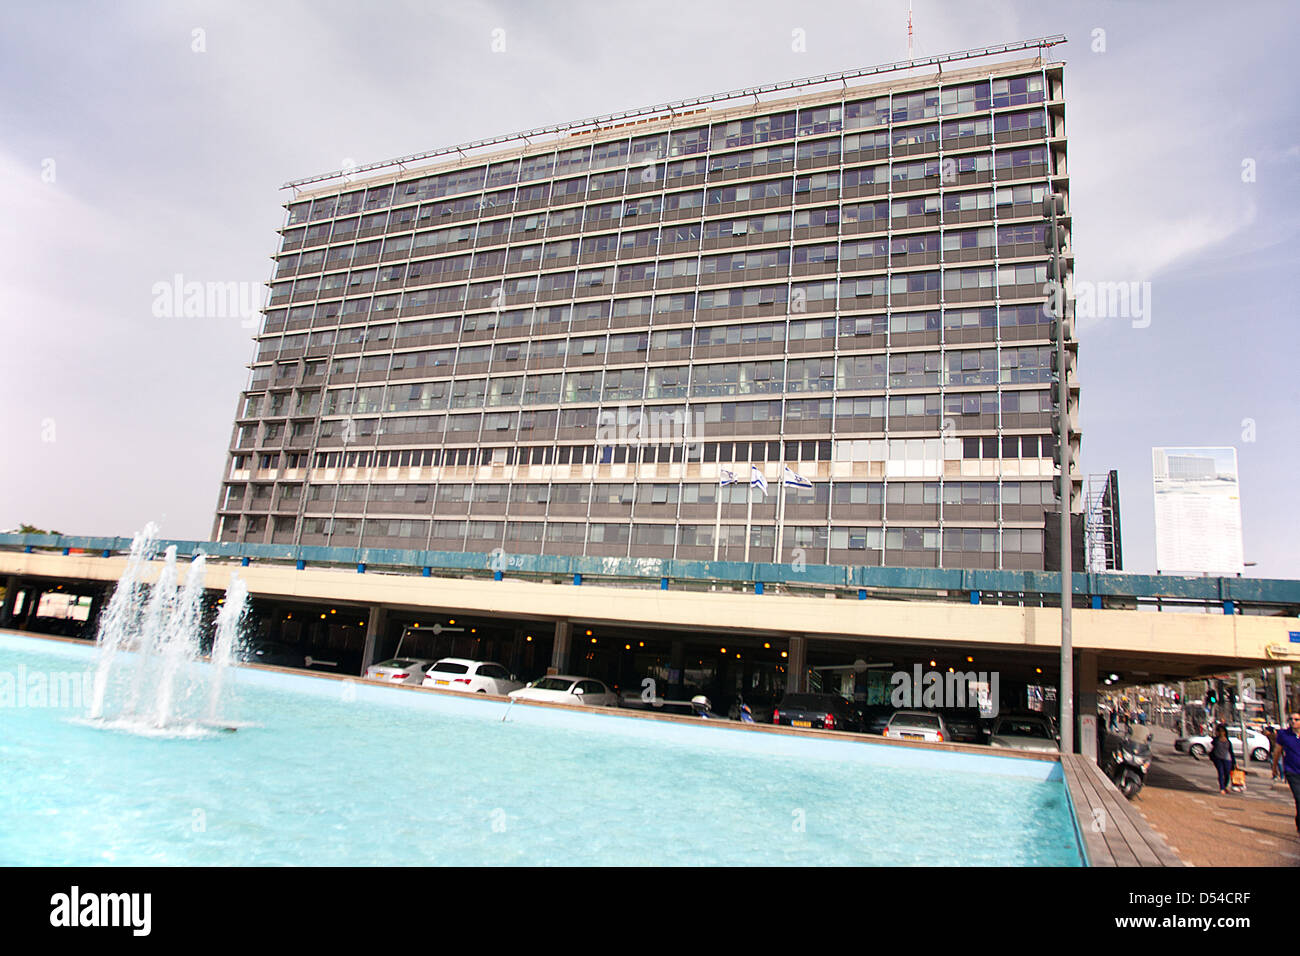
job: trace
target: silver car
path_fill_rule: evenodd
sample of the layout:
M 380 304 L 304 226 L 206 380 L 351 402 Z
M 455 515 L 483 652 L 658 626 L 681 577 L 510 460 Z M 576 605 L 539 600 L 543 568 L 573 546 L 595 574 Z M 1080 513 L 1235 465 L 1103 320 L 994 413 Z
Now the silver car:
M 394 658 L 369 666 L 364 675 L 365 679 L 380 681 L 385 683 L 419 685 L 423 682 L 425 674 L 434 662 L 429 660 L 406 658 Z
M 947 727 L 941 715 L 933 711 L 901 710 L 893 713 L 881 735 L 890 739 L 915 740 L 929 742 L 944 742 L 952 739 Z
M 989 743 L 990 747 L 1032 752 L 1059 753 L 1059 745 L 1056 740 L 1051 725 L 1045 718 L 1033 716 L 1004 716 L 998 718 L 994 723 Z
M 580 706 L 619 707 L 619 696 L 599 680 L 570 675 L 552 675 L 540 679 L 512 692 L 507 696 L 517 700 L 543 701 Z

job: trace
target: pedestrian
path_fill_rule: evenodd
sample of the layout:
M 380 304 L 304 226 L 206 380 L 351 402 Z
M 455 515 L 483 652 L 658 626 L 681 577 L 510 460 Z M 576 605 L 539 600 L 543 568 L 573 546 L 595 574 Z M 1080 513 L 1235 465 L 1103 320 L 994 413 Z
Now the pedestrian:
M 1219 789 L 1221 794 L 1226 794 L 1231 778 L 1231 772 L 1236 769 L 1235 758 L 1225 724 L 1219 724 L 1216 729 L 1215 736 L 1211 747 L 1210 758 L 1215 767 L 1218 774 Z
M 1292 712 L 1289 717 L 1290 726 L 1282 729 L 1277 733 L 1273 756 L 1280 761 L 1285 778 L 1291 789 L 1296 805 L 1296 817 L 1297 833 L 1300 834 L 1300 712 Z
M 1272 782 L 1282 782 L 1283 778 L 1277 753 L 1277 733 L 1281 728 L 1269 725 L 1264 727 L 1263 734 L 1268 739 L 1269 757 L 1271 768 Z

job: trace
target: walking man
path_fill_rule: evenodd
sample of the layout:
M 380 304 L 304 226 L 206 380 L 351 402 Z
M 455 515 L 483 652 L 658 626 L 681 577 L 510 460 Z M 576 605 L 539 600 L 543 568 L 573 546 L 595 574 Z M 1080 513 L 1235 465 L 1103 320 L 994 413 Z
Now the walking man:
M 1296 805 L 1296 816 L 1297 832 L 1300 833 L 1300 712 L 1292 712 L 1289 717 L 1289 726 L 1278 730 L 1273 756 L 1280 759 L 1284 776 L 1291 789 Z

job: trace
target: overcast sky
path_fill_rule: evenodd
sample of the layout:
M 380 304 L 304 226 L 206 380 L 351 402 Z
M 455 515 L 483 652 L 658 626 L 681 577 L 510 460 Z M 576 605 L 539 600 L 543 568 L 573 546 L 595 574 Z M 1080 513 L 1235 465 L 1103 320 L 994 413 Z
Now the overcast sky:
M 236 403 L 254 347 L 240 320 L 155 317 L 153 286 L 180 274 L 190 281 L 263 283 L 269 276 L 290 179 L 532 127 L 741 87 L 900 60 L 906 56 L 906 2 L 765 2 L 550 3 L 278 2 L 8 3 L 0 18 L 0 529 L 26 522 L 71 533 L 127 535 L 152 519 L 171 537 L 208 539 Z M 1289 3 L 1148 2 L 1078 3 L 915 0 L 915 55 L 925 56 L 1058 33 L 1065 34 L 1067 125 L 1077 279 L 1150 283 L 1150 318 L 1083 320 L 1080 362 L 1083 470 L 1120 472 L 1126 569 L 1154 569 L 1151 448 L 1156 445 L 1231 445 L 1239 449 L 1246 557 L 1259 577 L 1300 577 L 1297 514 L 1297 251 L 1300 102 L 1295 64 L 1300 5 Z

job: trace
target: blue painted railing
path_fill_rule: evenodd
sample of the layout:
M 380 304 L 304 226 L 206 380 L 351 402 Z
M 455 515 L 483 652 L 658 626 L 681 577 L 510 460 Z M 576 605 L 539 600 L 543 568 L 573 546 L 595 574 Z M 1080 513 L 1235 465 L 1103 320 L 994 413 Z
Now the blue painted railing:
M 359 572 L 369 568 L 407 569 L 419 573 L 456 572 L 556 578 L 577 583 L 587 580 L 642 580 L 654 582 L 729 584 L 746 589 L 762 584 L 808 585 L 849 590 L 955 592 L 955 596 L 1002 593 L 1051 596 L 1060 594 L 1060 580 L 1058 572 L 954 569 L 745 562 L 488 553 L 236 543 L 168 539 L 157 542 L 160 553 L 173 544 L 182 558 L 202 552 L 211 557 L 312 566 L 354 566 Z M 1300 580 L 1099 573 L 1073 574 L 1072 590 L 1077 595 L 1111 598 L 1281 607 L 1300 611 Z M 75 549 L 91 554 L 105 555 L 129 552 L 133 540 L 128 537 L 0 534 L 0 550 Z

